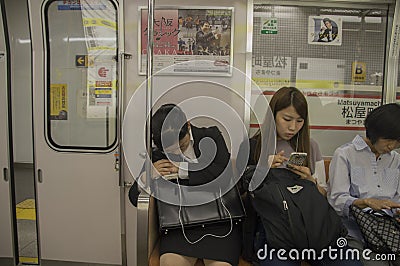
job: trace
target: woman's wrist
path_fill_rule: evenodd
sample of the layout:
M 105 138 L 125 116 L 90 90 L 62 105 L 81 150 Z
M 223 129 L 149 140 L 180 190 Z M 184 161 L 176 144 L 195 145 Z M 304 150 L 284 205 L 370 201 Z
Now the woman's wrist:
M 308 181 L 312 182 L 316 185 L 318 186 L 318 182 L 317 181 L 314 177 L 311 176 L 305 179 L 310 180 Z

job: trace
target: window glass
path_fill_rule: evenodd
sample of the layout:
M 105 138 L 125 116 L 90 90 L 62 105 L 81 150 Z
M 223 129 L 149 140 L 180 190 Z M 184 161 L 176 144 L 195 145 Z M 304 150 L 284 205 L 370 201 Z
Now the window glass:
M 115 145 L 117 137 L 117 51 L 118 47 L 117 38 L 117 9 L 113 2 L 105 0 L 78 0 L 74 1 L 54 1 L 48 2 L 45 11 L 47 74 L 47 137 L 52 146 L 58 149 L 76 149 L 107 150 Z
M 299 88 L 306 95 L 309 106 L 311 136 L 318 142 L 324 156 L 331 156 L 336 148 L 346 142 L 350 141 L 355 135 L 364 133 L 363 123 L 366 116 L 372 109 L 380 105 L 383 86 L 382 81 L 385 59 L 385 50 L 387 29 L 387 9 L 367 9 L 326 8 L 307 6 L 285 6 L 262 4 L 254 4 L 253 23 L 252 78 L 259 86 L 266 97 L 271 97 L 276 90 L 284 86 L 293 86 Z M 258 127 L 257 123 L 252 117 L 252 126 L 254 130 Z M 253 92 L 251 97 L 255 100 L 260 96 Z

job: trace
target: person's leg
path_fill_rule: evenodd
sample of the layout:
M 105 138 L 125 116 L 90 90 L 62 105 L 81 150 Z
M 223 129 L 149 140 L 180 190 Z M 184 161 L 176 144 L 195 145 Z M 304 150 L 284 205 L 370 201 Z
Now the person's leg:
M 174 253 L 166 253 L 160 256 L 160 266 L 193 266 L 195 263 L 197 259 L 198 258 L 189 257 L 181 255 Z
M 232 266 L 231 264 L 227 262 L 217 261 L 213 260 L 203 259 L 203 261 L 205 265 L 206 266 Z

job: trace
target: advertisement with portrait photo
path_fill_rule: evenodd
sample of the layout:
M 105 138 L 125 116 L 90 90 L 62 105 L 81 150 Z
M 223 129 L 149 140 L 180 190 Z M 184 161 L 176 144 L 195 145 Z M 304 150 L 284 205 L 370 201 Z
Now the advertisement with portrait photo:
M 163 70 L 162 73 L 170 75 L 185 75 L 190 74 L 208 76 L 222 76 L 231 74 L 232 57 L 233 25 L 233 7 L 228 7 L 222 8 L 218 7 L 196 8 L 197 9 L 189 8 L 170 7 L 167 9 L 156 9 L 154 12 L 154 29 L 153 33 L 154 37 L 153 51 L 154 69 L 155 72 Z M 139 56 L 140 60 L 140 73 L 145 74 L 147 55 L 147 39 L 148 35 L 147 18 L 147 8 L 140 8 L 140 26 L 141 30 L 140 39 L 140 52 Z
M 308 31 L 308 44 L 327 45 L 342 45 L 342 18 L 338 16 L 332 16 L 326 15 L 328 16 L 309 16 Z

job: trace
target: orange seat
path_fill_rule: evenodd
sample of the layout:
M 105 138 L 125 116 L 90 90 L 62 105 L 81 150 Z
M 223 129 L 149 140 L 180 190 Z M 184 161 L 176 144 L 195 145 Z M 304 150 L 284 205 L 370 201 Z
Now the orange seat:
M 326 182 L 328 182 L 329 178 L 329 167 L 331 160 L 331 158 L 326 158 L 325 157 L 324 162 L 326 177 Z

